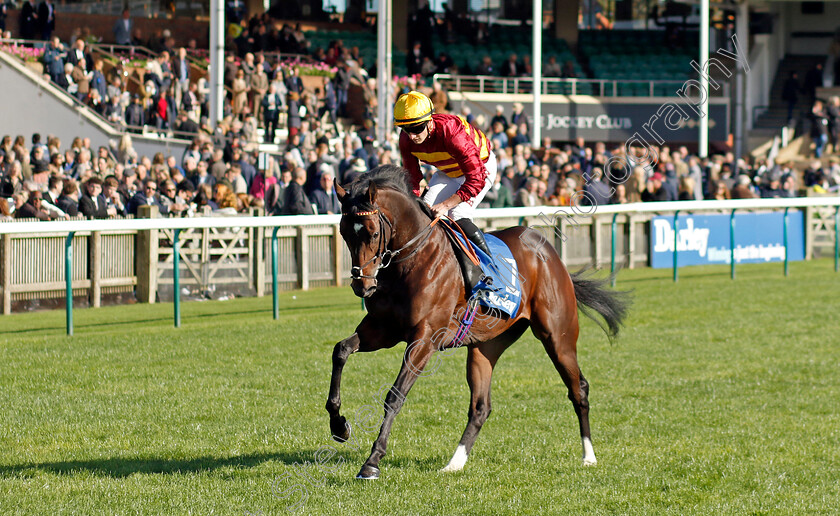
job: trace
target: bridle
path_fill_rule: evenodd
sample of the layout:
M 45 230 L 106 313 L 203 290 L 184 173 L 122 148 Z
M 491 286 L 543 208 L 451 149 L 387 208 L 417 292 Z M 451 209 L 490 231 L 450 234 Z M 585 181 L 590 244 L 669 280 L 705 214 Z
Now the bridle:
M 430 237 L 432 229 L 439 218 L 435 218 L 422 230 L 404 245 L 395 251 L 387 248 L 395 231 L 395 225 L 382 212 L 378 207 L 373 210 L 342 215 L 360 217 L 377 215 L 380 222 L 380 235 L 376 255 L 360 266 L 351 267 L 351 279 L 372 279 L 376 282 L 379 271 L 388 267 L 393 263 L 399 263 L 408 259 L 420 250 L 425 242 Z M 363 269 L 378 259 L 379 261 L 371 275 L 362 274 Z M 418 243 L 422 239 L 421 244 L 416 246 L 414 250 L 402 258 L 396 259 L 401 253 L 414 244 Z M 387 240 L 382 228 L 387 225 L 389 229 Z

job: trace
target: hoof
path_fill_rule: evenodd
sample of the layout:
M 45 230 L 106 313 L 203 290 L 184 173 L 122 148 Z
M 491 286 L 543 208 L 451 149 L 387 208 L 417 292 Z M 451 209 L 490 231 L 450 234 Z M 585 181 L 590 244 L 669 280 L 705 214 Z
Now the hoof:
M 597 464 L 597 459 L 593 457 L 594 458 L 584 458 L 583 461 L 583 465 L 586 466 L 593 466 Z
M 360 471 L 355 478 L 362 480 L 375 480 L 379 478 L 380 472 L 378 468 L 368 465 L 364 465 Z
M 439 472 L 444 473 L 448 473 L 461 471 L 463 468 L 463 466 L 454 466 L 450 464 L 443 468 L 439 470 Z
M 351 432 L 350 427 L 343 416 L 339 416 L 335 418 L 331 418 L 330 423 L 330 428 L 333 439 L 339 442 L 346 442 L 350 437 Z

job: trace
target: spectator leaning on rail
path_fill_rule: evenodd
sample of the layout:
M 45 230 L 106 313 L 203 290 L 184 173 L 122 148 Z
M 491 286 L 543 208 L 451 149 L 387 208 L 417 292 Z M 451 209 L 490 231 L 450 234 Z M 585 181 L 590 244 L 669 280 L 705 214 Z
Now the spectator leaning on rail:
M 56 205 L 60 209 L 70 217 L 74 217 L 78 215 L 79 188 L 77 182 L 72 179 L 67 179 L 64 183 L 62 194 L 58 197 Z
M 128 214 L 137 215 L 137 211 L 140 206 L 149 205 L 153 205 L 157 206 L 159 210 L 162 210 L 162 206 L 160 202 L 156 197 L 157 185 L 153 180 L 149 179 L 144 182 L 143 191 L 138 191 L 130 200 L 126 210 Z
M 420 195 L 420 181 L 424 178 L 420 168 L 421 161 L 439 169 L 429 182 L 429 186 L 423 199 L 437 216 L 447 215 L 458 223 L 471 241 L 489 256 L 490 251 L 483 234 L 472 221 L 474 210 L 494 183 L 496 174 L 496 159 L 491 148 L 491 144 L 483 133 L 458 116 L 434 113 L 434 107 L 430 99 L 420 92 L 414 91 L 400 97 L 394 108 L 394 123 L 403 130 L 398 145 L 415 194 Z
M 51 215 L 42 206 L 42 193 L 37 190 L 28 191 L 28 200 L 18 208 L 15 214 L 16 218 L 26 219 L 35 218 L 44 221 L 51 220 Z
M 105 198 L 102 194 L 102 180 L 97 177 L 92 177 L 86 181 L 85 186 L 86 195 L 83 196 L 79 202 L 79 211 L 87 218 L 92 218 L 103 219 L 109 216 Z

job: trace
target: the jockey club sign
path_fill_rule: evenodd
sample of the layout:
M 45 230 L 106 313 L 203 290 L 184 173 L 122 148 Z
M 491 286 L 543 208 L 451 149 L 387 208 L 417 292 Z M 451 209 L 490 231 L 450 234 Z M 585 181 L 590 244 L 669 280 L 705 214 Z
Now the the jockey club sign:
M 553 101 L 544 97 L 541 107 L 541 120 L 542 136 L 561 141 L 570 141 L 579 137 L 593 141 L 625 141 L 637 132 L 647 139 L 649 133 L 645 128 L 658 134 L 668 143 L 697 142 L 699 127 L 698 118 L 694 112 L 687 108 L 682 111 L 687 114 L 685 120 L 680 120 L 679 127 L 666 129 L 661 116 L 656 115 L 663 112 L 663 107 L 680 100 L 662 97 L 650 98 L 636 98 L 600 99 L 596 102 Z M 712 98 L 708 107 L 710 142 L 726 141 L 729 133 L 728 123 L 729 113 L 728 98 Z M 487 95 L 480 99 L 471 95 L 465 103 L 476 114 L 483 113 L 488 120 L 494 115 L 497 104 L 503 106 L 506 118 L 510 119 L 515 99 L 500 95 Z M 530 100 L 522 100 L 524 111 L 531 123 L 533 110 Z M 455 94 L 450 94 L 450 108 L 457 111 L 460 106 Z

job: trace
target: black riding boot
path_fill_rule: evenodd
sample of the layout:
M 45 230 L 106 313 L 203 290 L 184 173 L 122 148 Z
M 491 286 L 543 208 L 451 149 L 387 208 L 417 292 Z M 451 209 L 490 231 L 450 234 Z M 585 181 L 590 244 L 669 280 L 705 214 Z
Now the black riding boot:
M 467 237 L 482 251 L 489 257 L 492 257 L 489 247 L 485 239 L 483 232 L 477 228 L 471 219 L 463 218 L 456 221 L 456 222 L 464 231 Z
M 473 264 L 464 252 L 455 252 L 457 257 L 466 283 L 468 297 L 476 285 L 483 281 L 488 282 L 484 276 L 480 267 Z M 478 233 L 481 237 L 482 251 L 485 251 L 487 245 L 481 233 L 469 219 L 461 219 L 456 222 L 464 231 L 471 241 L 475 241 L 471 234 Z

